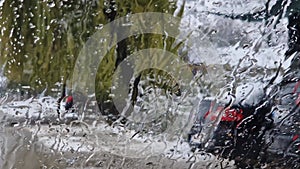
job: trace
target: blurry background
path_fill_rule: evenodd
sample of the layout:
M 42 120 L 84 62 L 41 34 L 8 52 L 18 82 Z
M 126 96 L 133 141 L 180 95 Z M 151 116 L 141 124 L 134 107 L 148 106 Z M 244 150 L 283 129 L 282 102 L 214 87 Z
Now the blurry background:
M 104 25 L 115 19 L 137 13 L 146 12 L 158 12 L 167 13 L 180 18 L 181 22 L 178 26 L 178 36 L 185 40 L 180 43 L 173 38 L 155 34 L 145 34 L 127 38 L 119 42 L 115 47 L 111 48 L 99 66 L 97 77 L 95 82 L 84 81 L 79 83 L 96 83 L 96 90 L 97 104 L 104 115 L 110 116 L 109 123 L 115 120 L 119 113 L 111 102 L 112 77 L 117 66 L 128 56 L 141 49 L 154 48 L 165 49 L 179 56 L 188 64 L 192 73 L 198 74 L 191 99 L 197 98 L 195 102 L 204 97 L 218 97 L 228 91 L 234 90 L 234 86 L 251 81 L 267 80 L 273 77 L 281 61 L 285 70 L 289 65 L 289 61 L 284 61 L 284 54 L 287 49 L 287 16 L 290 10 L 297 7 L 297 3 L 291 2 L 279 3 L 275 0 L 238 0 L 234 1 L 226 0 L 137 0 L 133 1 L 115 0 L 83 0 L 79 1 L 71 0 L 1 0 L 0 8 L 0 96 L 13 96 L 17 100 L 23 100 L 40 94 L 46 89 L 45 95 L 49 95 L 56 98 L 62 94 L 62 88 L 66 86 L 68 93 L 76 96 L 75 101 L 81 97 L 88 97 L 77 93 L 72 93 L 72 88 L 77 85 L 70 82 L 75 62 L 85 42 L 97 31 L 101 30 Z M 173 89 L 174 81 L 166 72 L 149 70 L 142 73 L 141 81 L 147 81 L 147 76 L 166 79 L 167 83 L 159 83 L 155 80 L 148 82 L 153 88 L 167 90 L 158 102 L 162 103 L 170 95 L 180 95 L 178 89 Z M 19 145 L 18 141 L 32 136 L 26 131 L 16 137 L 12 136 L 17 142 L 15 146 L 24 149 L 31 143 L 26 140 Z M 58 158 L 59 151 L 55 151 L 55 153 L 44 158 L 53 158 L 53 164 L 40 159 L 47 166 L 60 166 Z M 78 158 L 65 157 L 61 166 L 74 164 L 69 159 L 76 161 L 81 158 L 77 153 Z M 8 137 L 3 137 L 4 141 L 11 137 L 10 133 L 14 133 L 9 129 L 2 132 Z M 134 103 L 141 97 L 135 92 L 131 97 Z M 151 108 L 161 112 L 162 108 L 149 104 Z M 110 31 L 112 37 L 121 36 L 118 32 Z M 89 156 L 83 153 L 83 159 L 89 161 Z M 41 132 L 44 139 L 51 136 Z M 130 31 L 130 27 L 126 26 L 123 31 Z M 149 133 L 156 125 L 150 125 Z M 150 94 L 147 102 L 151 102 Z M 94 135 L 93 131 L 90 131 L 89 135 Z M 172 116 L 166 119 L 172 121 Z M 167 65 L 169 61 L 161 64 Z M 72 156 L 72 151 L 67 156 Z M 38 159 L 38 154 L 33 156 Z M 38 129 L 33 131 L 39 133 Z M 281 76 L 276 80 L 280 81 Z M 155 98 L 161 95 L 156 94 Z M 92 140 L 97 139 L 91 136 Z M 182 108 L 186 111 L 191 110 Z M 91 111 L 96 114 L 100 113 Z

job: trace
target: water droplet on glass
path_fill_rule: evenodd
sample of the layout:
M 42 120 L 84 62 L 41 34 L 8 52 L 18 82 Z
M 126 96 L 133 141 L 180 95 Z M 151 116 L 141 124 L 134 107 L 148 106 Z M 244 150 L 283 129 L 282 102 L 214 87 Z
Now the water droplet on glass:
M 104 11 L 107 13 L 111 13 L 113 11 L 109 8 Z
M 55 3 L 54 2 L 47 5 L 50 7 L 51 8 L 55 7 Z

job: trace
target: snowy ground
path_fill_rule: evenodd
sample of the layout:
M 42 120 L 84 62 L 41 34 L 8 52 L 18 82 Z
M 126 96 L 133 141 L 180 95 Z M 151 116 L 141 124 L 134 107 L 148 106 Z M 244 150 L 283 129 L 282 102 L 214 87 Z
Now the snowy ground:
M 58 168 L 85 168 L 89 167 L 100 168 L 132 168 L 135 166 L 146 168 L 162 168 L 166 167 L 179 168 L 188 168 L 192 166 L 203 168 L 205 166 L 211 166 L 211 168 L 220 168 L 221 166 L 233 166 L 233 162 L 229 162 L 223 159 L 217 159 L 213 156 L 206 153 L 200 152 L 192 153 L 188 144 L 185 139 L 179 136 L 175 136 L 167 132 L 155 135 L 150 135 L 140 134 L 119 125 L 109 126 L 100 120 L 89 124 L 79 119 L 65 125 L 63 122 L 57 123 L 56 104 L 56 99 L 49 97 L 42 97 L 37 99 L 32 98 L 25 101 L 15 101 L 4 103 L 0 106 L 1 122 L 1 126 L 0 130 L 1 136 L 1 153 L 0 168 L 8 168 L 12 167 L 21 168 L 26 165 L 26 168 L 36 168 L 44 165 L 46 167 L 54 166 Z M 48 124 L 52 122 L 55 124 Z
M 107 142 L 103 142 L 104 137 L 113 137 L 100 130 L 91 134 L 79 127 L 55 126 L 50 127 L 46 126 L 39 127 L 6 128 L 1 131 L 1 140 L 2 144 L 1 158 L 2 156 L 1 168 L 8 168 L 13 166 L 17 168 L 37 168 L 43 166 L 58 168 L 88 168 L 92 167 L 97 168 L 163 168 L 188 168 L 193 165 L 196 168 L 220 168 L 221 165 L 226 166 L 233 166 L 232 162 L 217 160 L 216 157 L 205 154 L 186 154 L 188 146 L 183 144 L 173 151 L 173 150 L 168 153 L 163 153 L 166 149 L 165 144 L 159 143 L 153 143 L 153 148 L 159 151 L 151 150 L 152 154 L 147 149 L 144 154 L 142 150 L 147 145 L 139 140 L 131 141 L 140 153 L 129 153 L 127 157 L 126 149 L 131 150 L 123 140 L 123 146 L 117 146 Z M 115 147 L 115 151 L 108 152 L 104 149 L 111 149 Z M 168 142 L 168 146 L 172 146 L 172 142 Z M 182 150 L 186 152 L 179 152 Z M 132 154 L 136 155 L 134 158 Z

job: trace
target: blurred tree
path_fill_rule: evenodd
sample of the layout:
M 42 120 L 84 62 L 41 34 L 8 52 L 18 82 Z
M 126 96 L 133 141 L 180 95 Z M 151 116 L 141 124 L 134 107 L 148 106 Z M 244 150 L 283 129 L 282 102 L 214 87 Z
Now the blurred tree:
M 119 113 L 116 109 L 112 101 L 112 99 L 109 95 L 112 84 L 112 78 L 114 71 L 121 62 L 128 56 L 137 51 L 142 49 L 153 48 L 165 49 L 177 55 L 178 53 L 178 47 L 181 45 L 175 45 L 175 39 L 170 37 L 166 37 L 162 35 L 152 34 L 143 34 L 141 35 L 137 35 L 133 37 L 129 37 L 117 43 L 116 48 L 112 48 L 99 66 L 96 82 L 97 98 L 101 112 L 113 118 L 118 118 Z M 163 0 L 157 1 L 152 1 L 138 0 L 134 2 L 121 1 L 109 0 L 104 8 L 104 14 L 109 21 L 113 20 L 120 17 L 126 16 L 127 14 L 131 14 L 145 12 L 159 12 L 163 13 L 174 14 L 175 10 L 179 11 L 177 17 L 181 17 L 183 13 L 183 9 L 184 5 L 180 6 L 177 10 L 176 1 Z M 112 28 L 111 35 L 112 37 L 117 36 L 121 36 L 122 33 L 130 31 L 131 27 L 122 27 L 122 31 L 114 31 Z M 134 102 L 138 93 L 136 88 L 141 76 L 138 76 L 133 85 L 132 101 Z M 150 75 L 152 70 L 149 69 L 148 71 L 143 71 L 143 75 Z M 168 65 L 170 61 L 167 61 L 161 64 Z M 137 65 L 143 66 L 142 63 Z M 158 29 L 157 27 L 152 29 Z M 134 72 L 129 72 L 132 74 Z M 111 66 L 112 64 L 115 66 Z M 110 67 L 106 66 L 110 65 Z M 163 74 L 162 72 L 159 73 Z M 159 86 L 162 87 L 163 85 Z
M 1 9 L 0 27 L 1 33 L 0 38 L 1 42 L 0 46 L 1 64 L 6 63 L 5 74 L 9 79 L 11 88 L 23 85 L 29 85 L 33 91 L 39 92 L 46 87 L 53 88 L 57 82 L 64 83 L 70 78 L 74 63 L 81 47 L 90 35 L 97 29 L 97 25 L 107 22 L 103 15 L 99 10 L 104 7 L 94 1 L 59 1 L 55 0 L 49 1 L 29 1 L 5 0 Z
M 9 79 L 12 84 L 30 85 L 35 90 L 43 89 L 47 86 L 52 87 L 57 82 L 65 82 L 70 78 L 74 63 L 81 47 L 89 37 L 103 25 L 113 20 L 117 17 L 122 17 L 129 13 L 147 12 L 146 11 L 172 13 L 176 10 L 176 2 L 165 0 L 155 1 L 148 1 L 140 0 L 132 2 L 117 1 L 113 0 L 72 1 L 61 1 L 57 0 L 43 1 L 29 1 L 5 0 L 0 8 L 0 28 L 1 32 L 0 37 L 0 65 L 6 63 L 5 74 Z M 117 48 L 117 60 L 116 64 L 126 56 L 126 44 L 124 39 L 118 46 L 123 46 Z M 161 40 L 159 36 L 152 35 L 157 39 Z M 149 39 L 152 36 L 145 36 Z M 136 44 L 140 42 L 135 40 Z
M 177 9 L 176 1 L 168 0 L 149 1 L 145 0 L 126 1 L 120 0 L 101 0 L 79 1 L 71 0 L 67 1 L 63 0 L 33 1 L 5 0 L 0 8 L 0 65 L 5 65 L 5 75 L 9 80 L 9 88 L 21 89 L 21 86 L 30 86 L 30 90 L 37 94 L 47 87 L 51 89 L 66 86 L 71 87 L 75 84 L 68 84 L 68 81 L 71 77 L 76 59 L 83 45 L 88 39 L 92 35 L 104 25 L 113 20 L 131 14 L 145 12 L 158 12 L 174 14 L 175 10 L 180 11 L 176 14 L 180 17 L 182 15 L 184 4 Z M 178 46 L 172 47 L 176 39 L 160 35 L 146 34 L 134 37 L 130 37 L 121 41 L 109 51 L 99 66 L 96 83 L 97 98 L 100 104 L 101 111 L 107 108 L 112 108 L 111 105 L 104 106 L 104 102 L 108 99 L 112 76 L 117 65 L 129 55 L 136 51 L 146 48 L 159 48 L 167 50 L 177 54 Z M 115 32 L 112 28 L 110 36 L 120 36 L 121 31 Z M 130 31 L 130 28 L 124 28 L 124 31 Z M 58 94 L 56 89 L 54 95 Z

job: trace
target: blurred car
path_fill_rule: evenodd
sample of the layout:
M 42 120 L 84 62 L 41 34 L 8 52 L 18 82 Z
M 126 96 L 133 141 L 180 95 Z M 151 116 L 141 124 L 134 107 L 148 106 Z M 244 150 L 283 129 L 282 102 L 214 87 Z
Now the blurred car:
M 266 165 L 270 167 L 277 167 L 300 168 L 300 140 L 299 136 L 300 128 L 300 109 L 299 105 L 300 97 L 300 81 L 291 83 L 280 86 L 279 92 L 272 92 L 266 95 L 266 85 L 260 82 L 254 83 L 250 83 L 237 87 L 235 96 L 225 102 L 221 100 L 211 99 L 206 99 L 202 100 L 199 106 L 199 111 L 195 118 L 195 122 L 188 135 L 188 142 L 194 151 L 203 151 L 229 159 L 234 160 L 238 168 L 260 168 Z M 275 97 L 270 96 L 275 93 Z

